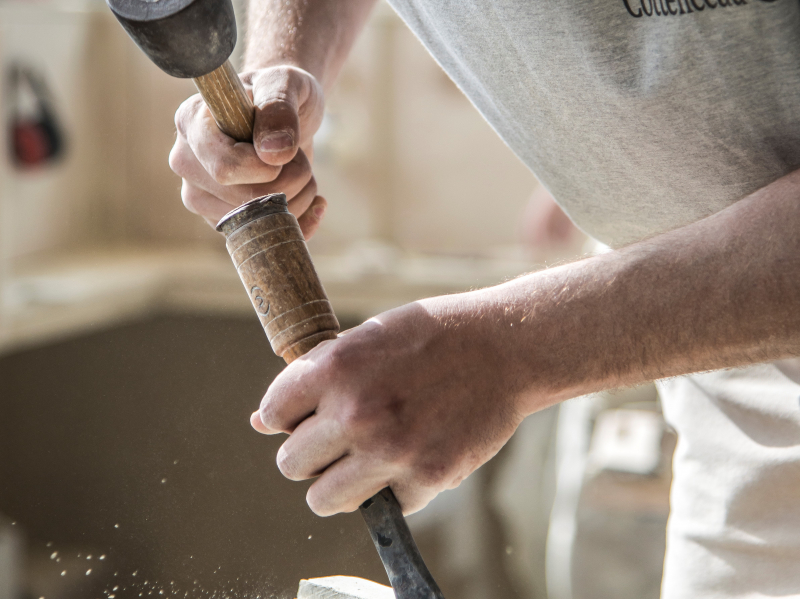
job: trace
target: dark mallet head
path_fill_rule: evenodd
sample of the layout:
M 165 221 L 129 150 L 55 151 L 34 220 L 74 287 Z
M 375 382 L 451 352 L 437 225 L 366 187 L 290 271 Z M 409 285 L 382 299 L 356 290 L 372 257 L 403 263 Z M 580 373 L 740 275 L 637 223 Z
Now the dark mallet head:
M 221 66 L 232 53 L 237 38 L 235 19 L 231 0 L 107 0 L 109 7 L 131 37 L 156 65 L 170 75 L 182 78 L 196 78 L 207 74 Z

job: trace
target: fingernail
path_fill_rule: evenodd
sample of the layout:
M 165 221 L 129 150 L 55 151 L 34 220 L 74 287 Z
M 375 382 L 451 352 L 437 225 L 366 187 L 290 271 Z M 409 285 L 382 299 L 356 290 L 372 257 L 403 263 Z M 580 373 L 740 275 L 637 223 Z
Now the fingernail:
M 314 215 L 317 220 L 321 220 L 324 214 L 325 214 L 326 208 L 325 206 L 316 206 L 313 211 Z
M 275 152 L 284 150 L 292 147 L 294 143 L 293 135 L 288 131 L 277 131 L 266 134 L 262 136 L 259 142 L 259 149 L 264 152 Z

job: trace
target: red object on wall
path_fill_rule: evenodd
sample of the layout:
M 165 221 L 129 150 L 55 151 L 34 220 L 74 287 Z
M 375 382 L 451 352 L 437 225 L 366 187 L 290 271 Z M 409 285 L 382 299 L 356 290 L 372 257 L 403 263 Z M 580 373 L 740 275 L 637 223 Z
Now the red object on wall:
M 39 164 L 46 161 L 48 157 L 52 154 L 51 144 L 46 133 L 39 123 L 34 121 L 27 121 L 14 123 L 13 132 L 14 153 L 18 163 L 29 166 Z
M 10 131 L 11 135 L 12 155 L 15 163 L 21 167 L 32 167 L 52 162 L 62 155 L 64 148 L 63 134 L 56 118 L 49 91 L 43 77 L 29 68 L 16 66 L 11 69 L 11 95 L 13 99 Z

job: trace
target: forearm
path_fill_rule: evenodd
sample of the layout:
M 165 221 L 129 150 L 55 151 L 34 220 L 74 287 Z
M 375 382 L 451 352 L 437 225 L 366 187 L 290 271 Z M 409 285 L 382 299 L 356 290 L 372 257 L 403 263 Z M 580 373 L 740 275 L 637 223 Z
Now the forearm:
M 611 253 L 533 274 L 464 298 L 480 316 L 477 327 L 484 333 L 495 336 L 494 347 L 511 370 L 507 376 L 517 377 L 523 412 L 529 413 L 556 401 L 599 390 L 632 385 L 664 377 L 767 361 L 800 354 L 800 170 L 779 180 L 717 214 L 696 223 Z
M 304 69 L 316 77 L 326 91 L 331 86 L 376 0 L 250 0 L 248 8 L 247 31 L 244 69 L 249 70 L 279 65 L 292 65 Z

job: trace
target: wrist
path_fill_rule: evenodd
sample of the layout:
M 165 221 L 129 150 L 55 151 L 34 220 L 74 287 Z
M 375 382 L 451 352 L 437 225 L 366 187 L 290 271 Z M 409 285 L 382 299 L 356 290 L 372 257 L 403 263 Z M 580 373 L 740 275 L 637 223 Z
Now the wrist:
M 275 56 L 277 57 L 271 58 L 245 59 L 242 66 L 242 72 L 252 72 L 264 70 L 272 68 L 283 67 L 296 68 L 307 72 L 299 63 L 299 61 L 279 56 Z
M 433 335 L 447 338 L 445 345 L 453 357 L 450 366 L 455 374 L 466 369 L 479 371 L 489 378 L 493 397 L 502 398 L 506 408 L 518 415 L 519 420 L 539 409 L 529 406 L 529 395 L 534 383 L 528 358 L 515 344 L 519 343 L 514 334 L 521 327 L 511 326 L 513 322 L 506 319 L 505 304 L 496 287 L 474 291 L 425 299 L 418 302 L 436 325 Z
M 477 316 L 473 325 L 482 337 L 488 338 L 498 362 L 498 369 L 507 380 L 508 390 L 521 414 L 528 415 L 564 400 L 619 385 L 612 370 L 604 366 L 610 335 L 607 316 L 613 318 L 605 306 L 607 294 L 598 294 L 591 275 L 598 267 L 593 258 L 559 267 L 534 273 L 497 286 L 470 292 L 471 312 Z
M 317 72 L 321 69 L 315 69 L 302 61 L 288 58 L 276 57 L 271 59 L 245 60 L 241 70 L 242 79 L 245 80 L 245 76 L 252 77 L 252 74 L 260 72 L 268 71 L 272 69 L 290 69 L 299 72 L 308 77 L 321 87 L 323 87 L 322 80 Z
M 290 34 L 283 31 L 273 31 L 268 27 L 255 39 L 248 39 L 244 53 L 243 68 L 247 70 L 262 70 L 279 67 L 288 67 L 298 69 L 312 76 L 327 92 L 338 70 L 332 67 L 335 51 L 318 41 L 317 43 L 309 43 L 308 39 L 315 39 L 313 34 L 320 34 L 316 31 L 310 31 L 300 36 L 298 25 L 286 26 L 294 32 Z
M 297 0 L 252 0 L 248 7 L 246 48 L 244 64 L 249 68 L 259 69 L 271 66 L 290 65 L 304 70 L 313 75 L 326 92 L 333 83 L 358 33 L 362 28 L 375 0 L 327 0 L 323 2 L 309 2 Z
M 272 38 L 269 42 L 258 46 L 248 45 L 244 54 L 243 71 L 254 71 L 280 67 L 288 67 L 300 70 L 311 76 L 328 90 L 329 85 L 332 81 L 330 64 L 331 59 L 326 53 L 306 51 L 302 47 L 297 49 L 295 40 L 282 40 L 278 38 Z M 287 50 L 287 46 L 291 48 Z
M 272 71 L 293 71 L 313 82 L 313 85 L 318 86 L 321 92 L 321 85 L 318 79 L 309 71 L 297 65 L 286 62 L 277 62 L 274 64 L 267 64 L 263 66 L 259 66 L 255 67 L 248 64 L 244 65 L 239 74 L 243 82 L 247 84 L 252 85 L 254 78 L 261 74 L 266 74 Z

